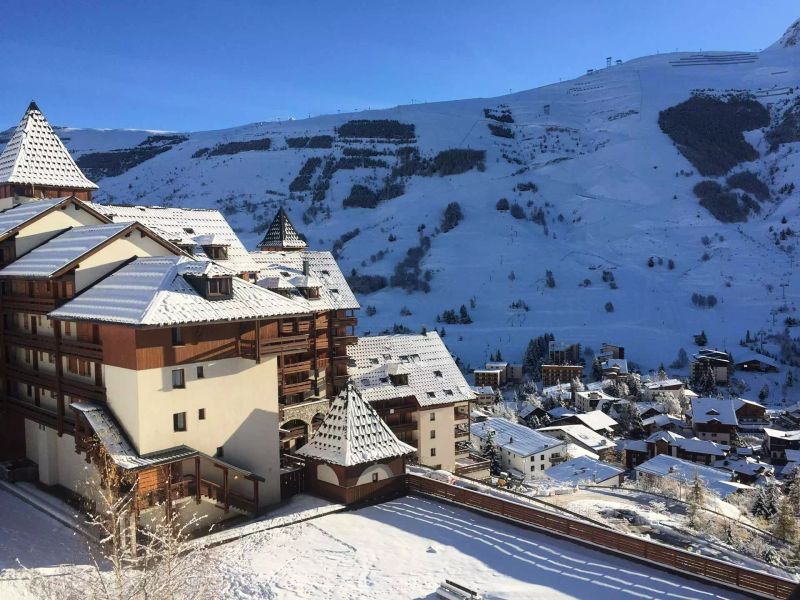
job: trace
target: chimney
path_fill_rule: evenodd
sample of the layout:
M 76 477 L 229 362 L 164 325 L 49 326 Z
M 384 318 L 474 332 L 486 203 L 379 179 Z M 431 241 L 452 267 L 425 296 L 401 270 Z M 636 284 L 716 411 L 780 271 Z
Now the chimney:
M 303 258 L 302 261 L 302 270 L 303 274 L 307 276 L 309 273 L 309 262 L 307 258 Z

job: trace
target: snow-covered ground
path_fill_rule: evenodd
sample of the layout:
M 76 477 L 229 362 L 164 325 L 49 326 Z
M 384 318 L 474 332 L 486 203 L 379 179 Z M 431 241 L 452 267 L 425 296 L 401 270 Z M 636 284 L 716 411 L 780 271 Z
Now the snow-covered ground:
M 310 598 L 365 599 L 408 598 L 432 598 L 437 585 L 446 578 L 478 590 L 489 598 L 520 599 L 580 598 L 611 599 L 630 596 L 645 598 L 739 598 L 730 592 L 526 530 L 427 499 L 408 497 L 356 511 L 330 514 L 317 519 L 256 534 L 211 550 L 223 564 L 224 582 L 222 597 L 235 599 Z M 31 568 L 51 570 L 58 565 L 85 561 L 85 544 L 74 533 L 9 493 L 0 490 L 0 512 L 4 517 L 0 530 L 0 598 L 27 598 L 16 560 Z

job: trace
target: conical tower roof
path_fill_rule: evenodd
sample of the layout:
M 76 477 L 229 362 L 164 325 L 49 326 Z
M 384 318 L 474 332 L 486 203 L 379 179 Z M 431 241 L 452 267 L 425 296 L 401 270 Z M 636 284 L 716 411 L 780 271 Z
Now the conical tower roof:
M 334 401 L 328 413 L 319 428 L 313 435 L 308 443 L 299 449 L 297 454 L 329 463 L 344 466 L 350 466 L 387 459 L 396 458 L 416 451 L 413 447 L 400 441 L 376 412 L 360 395 L 350 383 L 346 387 Z
M 29 106 L 0 157 L 0 183 L 8 183 L 82 190 L 94 190 L 98 187 L 83 174 L 34 101 Z
M 306 242 L 300 237 L 283 208 L 280 208 L 261 242 L 259 243 L 258 248 L 264 250 L 301 250 L 307 247 Z

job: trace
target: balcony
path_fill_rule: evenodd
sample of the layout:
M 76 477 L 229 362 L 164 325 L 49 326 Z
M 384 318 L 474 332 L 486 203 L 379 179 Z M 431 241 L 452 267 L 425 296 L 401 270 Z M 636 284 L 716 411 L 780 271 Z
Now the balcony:
M 470 434 L 469 429 L 466 425 L 459 425 L 454 428 L 454 438 L 457 440 L 465 438 L 468 438 Z
M 52 298 L 37 298 L 25 296 L 16 296 L 4 295 L 2 298 L 3 309 L 39 314 L 44 314 L 50 312 L 56 308 L 56 301 Z
M 350 334 L 340 334 L 336 333 L 338 334 L 334 334 L 334 345 L 338 347 L 343 345 L 346 346 L 353 345 L 357 343 L 357 336 Z
M 455 406 L 454 409 L 454 419 L 456 422 L 463 421 L 467 421 L 469 418 L 469 413 L 468 409 L 462 406 Z
M 283 383 L 281 386 L 281 395 L 292 395 L 301 393 L 310 392 L 312 388 L 312 382 L 309 380 L 299 382 L 295 383 Z
M 490 475 L 490 461 L 472 452 L 457 459 L 454 474 L 480 480 L 487 479 Z
M 60 349 L 62 353 L 81 357 L 93 360 L 102 360 L 103 356 L 101 344 L 73 339 L 62 339 L 60 345 Z
M 463 441 L 459 441 L 455 443 L 455 453 L 456 457 L 469 455 L 473 450 L 471 444 L 468 442 Z
M 91 401 L 106 402 L 106 389 L 102 386 L 98 386 L 90 382 L 63 377 L 59 380 L 54 376 L 28 368 L 18 363 L 6 364 L 6 373 L 8 377 L 22 382 L 44 387 L 50 390 L 57 390 L 59 385 L 64 394 L 74 397 Z
M 416 430 L 417 426 L 417 422 L 410 421 L 394 423 L 390 421 L 386 421 L 387 424 L 393 432 L 397 433 L 398 432 L 412 431 Z
M 357 324 L 357 318 L 354 316 L 347 316 L 345 317 L 335 317 L 334 322 L 335 326 L 348 326 L 355 327 Z
M 283 364 L 279 370 L 281 374 L 286 375 L 301 373 L 310 371 L 311 366 L 311 362 L 307 360 L 305 361 L 301 361 L 289 364 Z

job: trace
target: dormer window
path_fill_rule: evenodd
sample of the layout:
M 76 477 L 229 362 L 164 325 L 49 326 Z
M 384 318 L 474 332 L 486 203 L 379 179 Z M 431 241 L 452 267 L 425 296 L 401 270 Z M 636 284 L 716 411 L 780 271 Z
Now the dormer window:
M 320 296 L 320 289 L 317 287 L 310 287 L 308 288 L 302 288 L 301 290 L 304 296 L 308 299 L 318 299 Z
M 207 298 L 211 299 L 214 298 L 230 297 L 232 294 L 232 277 L 220 277 L 218 278 L 209 278 L 207 281 Z
M 193 256 L 194 254 L 194 250 L 195 246 L 192 244 L 178 244 L 179 248 L 188 254 L 188 255 Z
M 390 379 L 391 383 L 395 386 L 403 386 L 408 385 L 408 374 L 393 374 L 395 375 L 390 375 Z
M 228 260 L 228 246 L 224 245 L 207 245 L 203 247 L 204 251 L 209 258 L 213 260 Z

